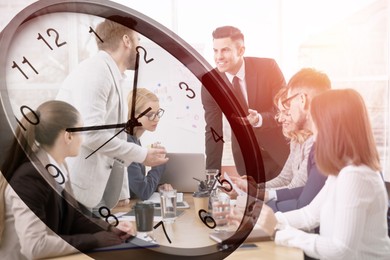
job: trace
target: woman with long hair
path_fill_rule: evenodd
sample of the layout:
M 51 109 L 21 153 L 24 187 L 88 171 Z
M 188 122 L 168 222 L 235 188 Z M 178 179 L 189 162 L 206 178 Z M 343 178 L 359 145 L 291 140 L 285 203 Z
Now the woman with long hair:
M 130 236 L 133 231 L 129 223 L 120 224 L 118 229 L 99 219 L 91 219 L 83 215 L 79 209 L 79 205 L 74 198 L 71 190 L 66 158 L 78 155 L 82 141 L 82 134 L 67 132 L 66 129 L 72 127 L 79 127 L 83 125 L 79 112 L 73 106 L 61 101 L 49 101 L 40 105 L 36 110 L 25 114 L 20 122 L 24 129 L 17 127 L 16 138 L 1 169 L 0 182 L 0 220 L 5 224 L 0 227 L 0 254 L 3 259 L 32 259 L 59 256 L 100 247 L 119 244 Z
M 321 259 L 390 259 L 390 240 L 387 233 L 387 224 L 386 215 L 388 207 L 388 198 L 383 179 L 380 172 L 380 161 L 366 108 L 362 97 L 357 91 L 350 89 L 330 90 L 319 95 L 312 100 L 310 111 L 316 143 L 315 157 L 318 168 L 328 177 L 325 185 L 309 205 L 301 209 L 284 213 L 278 212 L 274 214 L 267 206 L 262 207 L 259 219 L 260 226 L 269 229 L 277 228 L 275 239 L 276 244 L 300 248 L 309 256 Z M 320 226 L 320 234 L 315 234 L 307 232 Z

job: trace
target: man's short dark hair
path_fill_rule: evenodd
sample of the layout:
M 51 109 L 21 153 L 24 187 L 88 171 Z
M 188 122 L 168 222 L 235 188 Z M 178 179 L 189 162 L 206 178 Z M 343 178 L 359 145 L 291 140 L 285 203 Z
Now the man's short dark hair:
M 237 28 L 232 26 L 223 26 L 215 29 L 212 34 L 213 38 L 213 39 L 230 38 L 234 41 L 238 40 L 242 40 L 244 43 L 244 36 L 241 31 Z

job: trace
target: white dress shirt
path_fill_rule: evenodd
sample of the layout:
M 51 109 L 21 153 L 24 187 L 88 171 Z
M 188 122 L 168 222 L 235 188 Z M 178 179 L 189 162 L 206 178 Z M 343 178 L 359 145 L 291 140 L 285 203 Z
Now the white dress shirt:
M 241 91 L 246 102 L 249 108 L 248 98 L 247 87 L 245 79 L 245 62 L 243 62 L 242 65 L 236 75 L 233 75 L 227 72 L 225 74 L 231 84 L 233 84 L 233 78 L 236 77 L 239 79 L 239 80 Z M 261 127 L 262 125 L 262 117 L 260 113 L 257 113 L 258 120 L 257 124 L 253 125 L 253 127 Z

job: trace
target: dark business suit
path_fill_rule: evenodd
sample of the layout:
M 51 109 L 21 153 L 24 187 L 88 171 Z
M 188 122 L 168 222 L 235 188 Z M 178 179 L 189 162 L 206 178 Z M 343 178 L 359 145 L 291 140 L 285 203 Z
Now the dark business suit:
M 327 177 L 320 172 L 317 167 L 315 161 L 315 142 L 310 151 L 308 161 L 307 170 L 308 174 L 308 178 L 305 186 L 291 189 L 281 189 L 276 191 L 277 195 L 277 200 L 272 200 L 267 203 L 274 211 L 274 212 L 278 211 L 285 212 L 301 208 L 309 204 L 314 198 L 322 188 L 326 181 Z
M 32 163 L 25 161 L 14 173 L 9 183 L 18 195 L 35 214 L 53 231 L 74 247 L 81 251 L 89 250 L 97 247 L 99 242 L 92 234 L 101 231 L 108 230 L 109 224 L 103 221 L 96 219 L 91 219 L 85 216 L 76 209 L 79 205 L 71 194 L 60 188 L 53 178 L 43 167 L 47 163 L 37 164 L 40 167 L 42 175 L 39 173 Z M 66 189 L 71 189 L 67 181 Z M 60 192 L 60 196 L 57 192 Z
M 263 121 L 261 128 L 254 128 L 254 132 L 261 151 L 263 161 L 267 180 L 271 179 L 279 174 L 289 154 L 289 148 L 280 128 L 274 118 L 276 111 L 273 102 L 274 95 L 278 92 L 280 88 L 285 86 L 285 82 L 284 77 L 277 64 L 274 59 L 263 58 L 245 57 L 245 81 L 247 86 L 248 106 L 261 114 Z M 202 87 L 202 103 L 205 111 L 206 131 L 205 137 L 206 151 L 206 168 L 211 169 L 220 169 L 223 149 L 223 142 L 214 140 L 213 134 L 210 128 L 213 128 L 218 135 L 223 136 L 222 121 L 222 111 L 215 100 L 216 96 L 212 97 L 205 87 Z M 237 170 L 240 175 L 245 175 L 246 171 L 239 145 L 233 133 L 232 134 L 232 149 L 235 163 Z M 202 79 L 203 86 L 213 87 L 217 84 L 212 75 L 217 73 L 224 82 L 224 87 L 230 87 L 231 85 L 224 73 L 220 73 L 215 69 L 204 75 Z M 244 109 L 247 115 L 247 109 Z

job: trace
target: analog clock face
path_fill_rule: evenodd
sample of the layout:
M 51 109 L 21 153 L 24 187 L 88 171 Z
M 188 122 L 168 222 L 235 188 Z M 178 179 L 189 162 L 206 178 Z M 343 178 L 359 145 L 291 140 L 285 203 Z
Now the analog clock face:
M 6 119 L 1 122 L 1 127 L 7 129 L 12 133 L 20 123 L 17 119 L 22 118 L 27 112 L 32 111 L 43 102 L 55 99 L 61 84 L 67 76 L 79 63 L 97 52 L 96 39 L 101 39 L 94 29 L 96 25 L 104 19 L 110 19 L 136 30 L 140 35 L 139 66 L 137 70 L 126 72 L 125 92 L 132 90 L 134 85 L 134 73 L 138 76 L 137 87 L 148 88 L 160 98 L 160 107 L 165 110 L 164 117 L 159 124 L 158 130 L 151 136 L 145 136 L 144 144 L 155 139 L 161 141 L 169 152 L 183 152 L 204 153 L 205 128 L 204 113 L 201 100 L 201 79 L 204 74 L 211 70 L 211 66 L 190 46 L 169 30 L 151 19 L 129 8 L 106 1 L 102 3 L 92 3 L 88 1 L 73 1 L 69 3 L 62 0 L 38 2 L 27 8 L 14 18 L 2 33 L 0 43 L 1 57 L 0 62 L 1 98 Z M 240 143 L 246 150 L 244 156 L 247 170 L 257 180 L 263 180 L 263 172 L 258 164 L 261 158 L 252 129 L 233 120 L 237 112 L 237 102 L 232 94 L 225 90 L 223 81 L 216 77 L 212 85 L 204 85 L 221 108 Z M 226 257 L 226 253 L 220 245 L 204 246 L 195 245 L 176 250 L 173 240 L 171 245 L 150 249 L 162 254 L 168 253 L 179 255 L 202 255 L 217 254 L 214 256 Z M 238 246 L 249 233 L 254 224 L 238 227 L 235 238 Z M 63 178 L 54 165 L 47 165 L 46 169 L 51 172 L 58 182 L 64 182 Z M 216 132 L 214 142 L 223 142 L 223 136 Z M 252 201 L 248 201 L 248 215 L 252 214 Z M 103 218 L 107 218 L 107 211 L 104 207 L 101 214 Z M 30 124 L 39 124 L 38 120 L 30 119 Z M 127 23 L 129 17 L 133 22 Z M 256 191 L 249 189 L 250 194 Z

